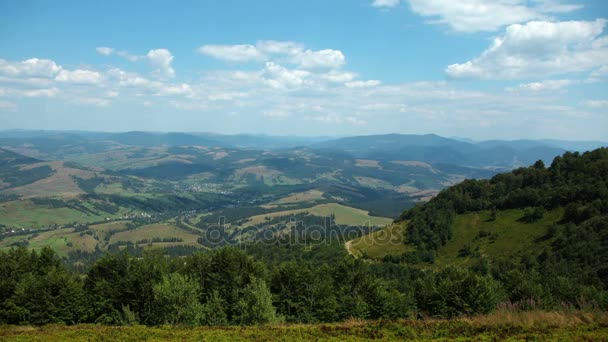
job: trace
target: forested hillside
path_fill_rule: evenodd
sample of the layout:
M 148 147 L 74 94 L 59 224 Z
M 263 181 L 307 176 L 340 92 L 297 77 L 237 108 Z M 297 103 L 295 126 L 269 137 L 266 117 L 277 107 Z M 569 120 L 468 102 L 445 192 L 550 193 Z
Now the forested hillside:
M 566 153 L 546 168 L 542 162 L 485 180 L 468 180 L 445 190 L 429 202 L 404 212 L 393 231 L 403 235 L 400 244 L 408 247 L 404 254 L 389 254 L 376 262 L 353 258 L 344 248 L 346 234 L 337 234 L 338 240 L 327 239 L 331 232 L 317 236 L 298 230 L 298 225 L 280 224 L 278 218 L 260 215 L 249 216 L 248 220 L 262 219 L 273 225 L 277 219 L 277 233 L 242 242 L 235 247 L 224 247 L 195 252 L 183 246 L 189 256 L 169 257 L 170 249 L 149 250 L 120 245 L 120 240 L 144 230 L 170 229 L 148 224 L 132 231 L 120 229 L 107 241 L 117 245 L 108 255 L 97 249 L 86 264 L 68 269 L 50 248 L 29 250 L 21 247 L 0 251 L 0 323 L 18 324 L 75 323 L 129 324 L 248 325 L 278 322 L 314 323 L 343 321 L 349 319 L 449 318 L 485 314 L 500 310 L 606 310 L 608 306 L 608 246 L 607 201 L 608 149 L 603 148 L 582 154 Z M 463 245 L 451 260 L 444 250 L 472 229 L 477 229 L 469 242 L 477 245 Z M 189 232 L 204 229 L 206 216 L 201 216 Z M 113 228 L 109 226 L 96 232 L 106 234 Z M 187 227 L 184 222 L 175 220 L 174 225 Z M 86 238 L 86 230 L 74 233 Z M 308 217 L 305 212 L 298 212 L 300 219 Z M 197 237 L 183 234 L 183 240 Z

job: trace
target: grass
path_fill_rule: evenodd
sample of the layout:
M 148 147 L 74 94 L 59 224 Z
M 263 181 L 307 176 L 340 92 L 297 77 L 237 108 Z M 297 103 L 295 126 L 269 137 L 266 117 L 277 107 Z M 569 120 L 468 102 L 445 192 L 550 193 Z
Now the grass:
M 9 192 L 15 193 L 23 197 L 46 197 L 50 196 L 63 197 L 73 197 L 85 193 L 74 181 L 73 176 L 77 176 L 83 178 L 89 178 L 94 176 L 95 172 L 67 167 L 60 161 L 55 161 L 51 162 L 46 162 L 30 165 L 27 167 L 33 167 L 45 165 L 53 168 L 53 174 L 48 177 L 20 187 L 12 188 Z
M 370 224 L 377 226 L 383 226 L 391 223 L 392 219 L 380 217 L 370 216 L 367 211 L 350 207 L 335 203 L 328 203 L 314 206 L 309 208 L 288 210 L 253 216 L 243 225 L 246 226 L 264 224 L 266 217 L 284 217 L 294 215 L 300 213 L 307 212 L 312 215 L 319 216 L 326 216 L 335 215 L 336 219 L 335 218 L 336 223 L 341 225 L 358 226 Z
M 89 229 L 95 232 L 101 240 L 105 240 L 106 236 L 111 235 L 116 231 L 123 230 L 127 228 L 127 223 L 130 221 L 114 221 L 111 222 L 89 226 Z
M 103 221 L 107 218 L 117 218 L 129 211 L 123 207 L 115 214 L 111 214 L 103 212 L 99 212 L 89 203 L 85 201 L 80 201 L 80 204 L 94 212 L 98 212 L 98 215 L 87 212 L 80 211 L 76 209 L 66 207 L 56 208 L 51 208 L 44 205 L 36 205 L 30 200 L 18 200 L 8 202 L 0 203 L 0 223 L 8 227 L 23 228 L 43 228 L 54 224 L 60 226 L 75 222 L 83 223 Z
M 469 265 L 482 256 L 492 259 L 516 255 L 521 251 L 542 251 L 543 247 L 549 241 L 541 241 L 549 226 L 559 221 L 563 215 L 563 211 L 559 209 L 546 212 L 544 216 L 540 221 L 532 223 L 526 223 L 518 221 L 524 215 L 524 210 L 519 209 L 515 210 L 500 210 L 495 221 L 490 221 L 490 212 L 485 211 L 460 215 L 455 218 L 453 237 L 446 245 L 439 249 L 436 262 L 439 266 L 449 264 Z M 469 246 L 473 250 L 478 249 L 477 253 L 469 257 L 458 257 L 458 253 L 465 246 Z M 480 232 L 490 235 L 482 238 Z
M 75 251 L 79 250 L 89 252 L 95 251 L 95 246 L 99 243 L 92 236 L 84 234 L 82 235 L 78 232 L 74 232 L 74 229 L 70 228 L 63 228 L 41 233 L 29 240 L 28 248 L 37 250 L 47 246 L 52 248 L 60 257 L 67 256 L 70 251 Z
M 140 227 L 134 229 L 113 234 L 108 243 L 115 243 L 121 241 L 130 241 L 134 243 L 145 239 L 150 240 L 154 238 L 179 238 L 183 239 L 183 243 L 177 242 L 170 243 L 173 245 L 196 245 L 199 236 L 188 232 L 178 227 L 167 224 L 159 224 L 153 224 Z M 163 246 L 168 245 L 165 242 Z
M 312 189 L 307 191 L 296 193 L 291 194 L 273 202 L 273 204 L 281 205 L 288 204 L 300 203 L 305 202 L 311 202 L 316 200 L 320 200 L 324 199 L 322 191 Z
M 492 259 L 514 256 L 523 251 L 535 250 L 541 252 L 544 245 L 550 243 L 550 240 L 542 240 L 549 226 L 558 222 L 563 215 L 563 209 L 558 209 L 546 212 L 541 220 L 533 223 L 526 223 L 518 221 L 524 214 L 524 209 L 498 211 L 496 220 L 490 221 L 490 211 L 484 211 L 465 214 L 456 216 L 453 228 L 453 237 L 443 246 L 438 251 L 434 265 L 439 267 L 449 265 L 469 266 L 481 257 L 486 257 Z M 398 256 L 408 251 L 414 251 L 414 247 L 403 243 L 404 224 L 392 225 L 382 230 L 351 241 L 349 247 L 352 254 L 356 256 L 363 256 L 373 259 L 380 259 L 387 255 L 393 255 Z M 459 253 L 467 245 L 473 252 L 471 256 L 460 257 Z
M 101 216 L 93 215 L 69 208 L 49 208 L 37 205 L 28 200 L 20 200 L 18 201 L 5 202 L 0 204 L 0 223 L 10 227 L 25 228 L 36 228 L 45 227 L 53 224 L 62 225 L 73 222 L 90 222 L 104 219 Z
M 394 187 L 393 185 L 388 182 L 384 180 L 379 179 L 370 177 L 358 176 L 354 176 L 355 180 L 362 186 L 363 186 L 376 189 L 380 188 L 381 189 L 393 189 Z
M 86 324 L 73 326 L 51 325 L 41 327 L 21 326 L 0 326 L 0 340 L 7 341 L 137 341 L 141 340 L 152 341 L 178 340 L 183 341 L 327 341 L 407 340 L 412 341 L 488 341 L 507 340 L 511 341 L 546 340 L 608 341 L 608 314 L 601 312 L 499 312 L 484 316 L 447 320 L 433 320 L 366 321 L 352 320 L 340 323 L 324 324 L 283 324 L 245 327 L 235 326 L 205 327 L 180 327 L 166 326 L 156 327 L 134 326 L 116 327 Z
M 406 252 L 414 249 L 403 243 L 404 237 L 405 223 L 401 223 L 399 224 L 391 224 L 383 229 L 351 241 L 350 240 L 349 252 L 355 256 L 359 257 L 363 256 L 374 259 L 381 259 L 387 255 L 400 255 Z

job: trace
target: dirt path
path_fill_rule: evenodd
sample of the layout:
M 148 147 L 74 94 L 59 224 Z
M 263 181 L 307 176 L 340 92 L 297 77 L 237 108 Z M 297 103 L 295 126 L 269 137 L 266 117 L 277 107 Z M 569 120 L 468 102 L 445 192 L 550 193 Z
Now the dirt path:
M 345 244 L 344 245 L 348 253 L 352 256 L 356 258 L 358 258 L 358 256 L 353 253 L 352 248 L 352 240 L 345 242 Z

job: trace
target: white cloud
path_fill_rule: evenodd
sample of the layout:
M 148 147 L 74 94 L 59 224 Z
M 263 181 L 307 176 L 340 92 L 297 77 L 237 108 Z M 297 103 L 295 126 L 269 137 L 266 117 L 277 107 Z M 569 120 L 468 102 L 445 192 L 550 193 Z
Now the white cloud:
M 273 61 L 274 62 L 294 64 L 303 69 L 336 69 L 342 67 L 346 62 L 344 54 L 340 50 L 330 49 L 316 50 L 304 49 L 303 45 L 294 42 L 286 41 L 270 41 L 259 41 L 254 45 L 247 44 L 229 45 L 204 45 L 198 48 L 198 52 L 204 55 L 221 60 L 229 62 Z
M 261 60 L 264 58 L 262 53 L 254 45 L 242 44 L 240 45 L 206 45 L 202 46 L 198 49 L 199 53 L 221 60 L 233 62 L 243 62 L 255 60 Z
M 585 105 L 585 106 L 593 108 L 608 108 L 608 100 L 587 100 L 582 103 Z
M 345 57 L 342 52 L 338 50 L 327 49 L 316 51 L 306 50 L 299 54 L 294 56 L 294 60 L 298 63 L 301 68 L 308 69 L 334 69 L 342 67 L 345 63 Z
M 587 82 L 596 82 L 601 80 L 607 77 L 608 75 L 608 65 L 604 65 L 592 71 L 589 75 Z
M 57 65 L 54 61 L 45 59 L 32 58 L 19 62 L 12 62 L 0 59 L 0 74 L 6 76 L 19 78 L 28 77 L 52 78 L 61 71 L 61 67 Z
M 390 8 L 398 6 L 400 4 L 400 0 L 373 0 L 372 5 L 374 7 Z
M 265 68 L 265 80 L 267 84 L 273 88 L 281 89 L 298 87 L 303 85 L 307 79 L 311 74 L 310 72 L 303 70 L 291 70 L 284 67 L 273 62 L 267 62 Z
M 193 94 L 193 92 L 191 86 L 185 83 L 181 83 L 183 84 L 170 84 L 159 87 L 156 94 L 160 96 L 183 95 L 189 96 Z
M 114 51 L 114 49 L 109 47 L 97 47 L 96 49 L 97 53 L 104 56 L 108 56 L 112 54 Z
M 347 82 L 346 81 L 345 86 L 349 88 L 366 88 L 379 86 L 381 82 L 377 80 L 368 80 L 366 81 L 355 81 Z
M 475 59 L 459 64 L 452 64 L 447 67 L 446 73 L 453 78 L 506 79 L 516 79 L 526 77 L 535 77 L 586 71 L 601 66 L 608 58 L 608 42 L 604 37 L 600 37 L 606 23 L 606 19 L 598 19 L 594 21 L 570 21 L 558 22 L 536 21 L 529 22 L 523 25 L 515 24 L 508 27 L 502 36 L 495 38 L 491 46 Z
M 39 89 L 16 90 L 16 94 L 17 96 L 28 97 L 54 97 L 59 93 L 59 89 L 54 87 L 53 88 Z
M 118 95 L 121 94 L 117 91 L 115 90 L 110 90 L 105 93 L 105 96 L 113 98 L 114 97 L 120 96 Z
M 289 41 L 281 41 L 268 40 L 264 41 L 257 41 L 255 48 L 259 51 L 265 54 L 284 55 L 296 55 L 302 52 L 304 49 L 303 45 L 301 44 Z
M 102 80 L 102 75 L 96 71 L 78 69 L 73 71 L 65 70 L 61 70 L 55 78 L 56 81 L 78 84 L 99 84 Z
M 342 83 L 349 82 L 356 78 L 357 74 L 352 72 L 347 71 L 331 70 L 331 71 L 321 74 L 320 77 L 325 80 L 336 83 Z
M 165 49 L 155 49 L 149 51 L 146 56 L 150 64 L 155 68 L 156 68 L 154 72 L 160 76 L 166 78 L 172 78 L 175 76 L 175 72 L 171 65 L 174 57 L 169 50 Z
M 114 54 L 119 56 L 128 60 L 128 61 L 135 62 L 145 57 L 146 56 L 141 56 L 132 54 L 126 51 L 121 50 L 117 50 L 113 48 L 109 47 L 97 47 L 96 50 L 98 54 L 105 56 L 109 56 Z
M 535 82 L 519 84 L 517 87 L 508 88 L 505 90 L 512 91 L 531 91 L 535 92 L 546 91 L 553 91 L 561 89 L 566 87 L 576 82 L 572 80 L 563 79 L 561 80 L 547 80 Z
M 569 12 L 580 8 L 583 6 L 566 4 L 553 0 L 539 0 L 533 1 L 519 0 L 409 0 L 410 6 L 413 12 L 419 15 L 432 18 L 429 23 L 447 25 L 455 31 L 464 32 L 495 31 L 504 26 L 517 23 L 522 23 L 531 20 L 546 19 L 548 14 Z

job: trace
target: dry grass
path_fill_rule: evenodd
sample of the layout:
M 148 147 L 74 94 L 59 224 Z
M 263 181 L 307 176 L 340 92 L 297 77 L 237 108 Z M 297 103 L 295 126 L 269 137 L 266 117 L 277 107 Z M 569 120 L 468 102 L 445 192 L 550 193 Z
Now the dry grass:
M 360 167 L 369 167 L 381 169 L 381 166 L 379 165 L 379 161 L 375 160 L 360 159 L 356 159 L 356 163 L 355 166 Z
M 90 324 L 73 326 L 51 325 L 40 327 L 18 326 L 0 326 L 0 341 L 63 341 L 67 340 L 88 341 L 133 341 L 137 340 L 158 341 L 176 340 L 181 341 L 317 341 L 359 341 L 378 340 L 441 341 L 455 340 L 464 341 L 500 341 L 504 340 L 517 341 L 523 340 L 562 341 L 608 341 L 608 315 L 604 312 L 547 312 L 533 311 L 531 312 L 498 312 L 490 315 L 450 320 L 429 319 L 425 320 L 369 321 L 353 319 L 341 323 L 323 324 L 282 324 L 246 327 L 234 326 L 204 327 L 173 327 L 169 326 L 153 327 L 136 326 L 126 327 L 103 326 Z
M 272 203 L 281 205 L 286 204 L 292 204 L 296 203 L 309 202 L 323 199 L 323 192 L 318 190 L 309 190 L 304 192 L 294 193 L 288 196 L 282 198 Z
M 151 240 L 154 238 L 181 238 L 185 244 L 195 245 L 198 238 L 198 236 L 178 227 L 167 224 L 151 224 L 134 229 L 120 232 L 113 234 L 108 243 L 115 243 L 121 241 L 126 241 L 137 242 L 146 239 Z
M 66 167 L 62 161 L 54 161 L 52 162 L 47 162 L 32 164 L 23 167 L 23 169 L 29 169 L 42 166 L 48 166 L 53 170 L 53 174 L 48 177 L 29 184 L 11 189 L 11 192 L 17 193 L 25 198 L 51 196 L 56 196 L 70 198 L 85 193 L 76 183 L 73 178 L 75 176 L 81 178 L 87 179 L 95 176 L 96 172 Z

